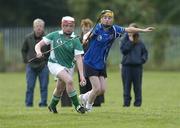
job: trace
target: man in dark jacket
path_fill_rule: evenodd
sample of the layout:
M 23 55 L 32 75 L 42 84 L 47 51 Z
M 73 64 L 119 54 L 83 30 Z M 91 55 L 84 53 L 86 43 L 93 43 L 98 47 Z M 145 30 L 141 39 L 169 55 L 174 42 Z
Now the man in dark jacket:
M 46 54 L 41 58 L 34 59 L 33 61 L 29 62 L 28 61 L 33 58 L 36 57 L 35 47 L 36 43 L 37 43 L 41 40 L 44 35 L 44 31 L 45 23 L 42 19 L 35 19 L 33 22 L 33 32 L 29 34 L 26 36 L 21 50 L 24 63 L 26 64 L 26 78 L 27 86 L 25 103 L 27 107 L 32 107 L 33 105 L 33 98 L 35 85 L 37 77 L 38 77 L 40 85 L 40 88 L 41 100 L 39 104 L 40 107 L 44 107 L 47 106 L 47 100 L 49 76 L 49 71 L 47 66 L 47 62 L 49 54 Z M 46 46 L 42 48 L 43 53 L 44 52 L 50 50 L 50 46 Z
M 122 64 L 122 73 L 123 91 L 124 107 L 128 107 L 130 106 L 131 98 L 131 84 L 133 84 L 133 88 L 135 96 L 134 106 L 138 107 L 141 106 L 142 102 L 142 82 L 143 64 L 147 61 L 148 57 L 148 52 L 145 47 L 145 46 L 142 41 L 139 40 L 139 34 L 137 33 L 127 33 L 129 34 L 125 34 L 125 36 L 122 40 L 121 46 L 120 49 L 123 56 L 121 64 Z M 137 27 L 136 24 L 130 24 L 130 27 Z

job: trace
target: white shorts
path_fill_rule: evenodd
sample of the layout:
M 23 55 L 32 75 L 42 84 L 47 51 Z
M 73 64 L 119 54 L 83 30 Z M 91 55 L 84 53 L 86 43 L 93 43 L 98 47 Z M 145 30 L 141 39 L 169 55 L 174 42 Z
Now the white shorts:
M 59 73 L 63 70 L 66 70 L 72 77 L 74 72 L 74 67 L 72 68 L 68 68 L 56 63 L 48 62 L 48 66 L 49 70 L 53 76 L 54 75 L 56 78 L 58 74 Z

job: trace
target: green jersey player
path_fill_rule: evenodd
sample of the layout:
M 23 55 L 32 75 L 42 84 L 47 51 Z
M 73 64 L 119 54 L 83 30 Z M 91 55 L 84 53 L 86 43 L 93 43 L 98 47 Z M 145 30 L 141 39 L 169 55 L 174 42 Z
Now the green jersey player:
M 47 35 L 35 46 L 35 50 L 37 54 L 37 57 L 42 57 L 43 53 L 41 52 L 41 48 L 42 46 L 50 44 L 51 45 L 51 49 L 53 49 L 50 54 L 48 62 L 48 67 L 51 73 L 58 78 L 57 84 L 55 89 L 49 106 L 48 107 L 51 112 L 56 113 L 57 113 L 56 105 L 57 105 L 63 92 L 65 88 L 77 112 L 81 113 L 85 113 L 85 110 L 79 103 L 75 89 L 73 83 L 73 76 L 72 78 L 75 60 L 80 74 L 80 80 L 81 78 L 80 84 L 83 86 L 86 82 L 83 73 L 83 67 L 81 54 L 85 53 L 84 52 L 81 44 L 80 41 L 74 33 L 75 23 L 74 17 L 66 16 L 62 18 L 61 23 L 61 29 L 63 29 L 59 31 L 55 31 Z

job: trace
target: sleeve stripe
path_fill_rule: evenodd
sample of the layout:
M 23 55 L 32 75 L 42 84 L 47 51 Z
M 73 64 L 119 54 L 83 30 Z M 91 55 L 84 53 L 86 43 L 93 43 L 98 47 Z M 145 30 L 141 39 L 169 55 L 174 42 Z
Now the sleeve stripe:
M 84 51 L 75 49 L 75 55 L 84 54 Z
M 45 37 L 43 37 L 43 40 L 48 46 L 52 41 Z

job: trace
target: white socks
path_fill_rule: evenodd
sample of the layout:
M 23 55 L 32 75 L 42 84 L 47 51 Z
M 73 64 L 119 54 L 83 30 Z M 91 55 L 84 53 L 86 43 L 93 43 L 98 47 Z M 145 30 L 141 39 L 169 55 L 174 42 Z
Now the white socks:
M 87 101 L 86 105 L 86 109 L 90 112 L 92 109 L 93 104 L 89 104 Z
M 80 97 L 81 102 L 83 102 L 84 107 L 86 108 L 89 113 L 92 109 L 94 103 L 90 104 L 88 101 L 90 93 L 90 91 L 84 94 L 81 94 Z M 83 103 L 81 103 L 81 104 L 82 104 Z
M 88 100 L 90 94 L 90 91 L 88 91 L 88 92 L 82 95 L 82 97 L 85 101 L 89 101 Z

